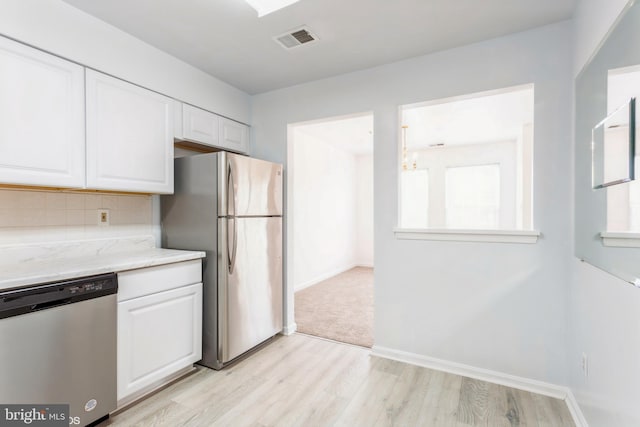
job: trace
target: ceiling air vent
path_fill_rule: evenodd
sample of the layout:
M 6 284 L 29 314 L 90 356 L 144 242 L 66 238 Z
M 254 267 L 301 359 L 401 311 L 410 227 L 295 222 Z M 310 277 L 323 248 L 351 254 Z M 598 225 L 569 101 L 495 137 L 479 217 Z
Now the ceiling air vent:
M 290 31 L 274 38 L 281 46 L 288 50 L 304 45 L 307 45 L 315 42 L 319 39 L 306 27 L 302 27 L 295 30 Z

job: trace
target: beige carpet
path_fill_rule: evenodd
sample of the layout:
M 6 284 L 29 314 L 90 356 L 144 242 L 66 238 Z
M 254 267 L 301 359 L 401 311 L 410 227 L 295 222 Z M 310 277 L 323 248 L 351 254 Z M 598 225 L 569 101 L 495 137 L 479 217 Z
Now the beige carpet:
M 373 344 L 373 268 L 357 267 L 295 293 L 295 318 L 298 332 L 370 348 Z

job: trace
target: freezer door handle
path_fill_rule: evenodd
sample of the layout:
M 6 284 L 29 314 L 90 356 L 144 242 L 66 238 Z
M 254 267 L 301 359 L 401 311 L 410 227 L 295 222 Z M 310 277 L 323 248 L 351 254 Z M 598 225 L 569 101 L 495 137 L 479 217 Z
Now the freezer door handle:
M 236 197 L 234 177 L 234 173 L 230 159 L 227 163 L 227 215 L 233 218 L 236 214 Z

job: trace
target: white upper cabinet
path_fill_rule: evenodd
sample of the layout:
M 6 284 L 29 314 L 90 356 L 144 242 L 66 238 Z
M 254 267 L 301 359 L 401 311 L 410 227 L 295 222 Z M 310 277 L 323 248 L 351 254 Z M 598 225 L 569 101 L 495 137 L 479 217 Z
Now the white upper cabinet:
M 182 112 L 183 124 L 182 128 L 183 134 L 181 139 L 193 142 L 200 143 L 211 146 L 218 146 L 219 138 L 219 116 L 204 110 L 192 106 L 187 104 L 182 104 Z
M 249 127 L 245 125 L 222 117 L 220 119 L 220 146 L 228 150 L 242 153 L 246 153 L 248 148 Z
M 182 120 L 179 126 L 176 126 L 176 138 L 179 139 L 225 150 L 243 153 L 247 153 L 249 129 L 248 126 L 222 117 L 215 114 L 187 104 L 182 104 Z
M 174 101 L 167 97 L 126 82 L 92 70 L 86 70 L 87 187 L 93 189 L 164 194 L 173 192 L 173 111 Z
M 7 184 L 83 188 L 85 183 L 84 106 L 84 68 L 78 65 L 4 38 L 0 38 L 0 115 L 2 122 L 0 129 L 0 183 Z

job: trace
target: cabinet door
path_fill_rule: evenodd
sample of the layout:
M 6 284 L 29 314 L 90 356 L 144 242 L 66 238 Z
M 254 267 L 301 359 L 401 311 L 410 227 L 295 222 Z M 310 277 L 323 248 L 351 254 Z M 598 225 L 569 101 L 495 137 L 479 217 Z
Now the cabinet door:
M 202 283 L 199 283 L 118 303 L 117 398 L 121 400 L 158 382 L 201 359 L 202 353 Z
M 205 144 L 211 146 L 219 146 L 219 116 L 204 110 L 192 106 L 187 104 L 183 104 L 183 139 L 188 141 Z
M 84 68 L 80 66 L 10 40 L 0 37 L 0 115 L 2 122 L 0 129 L 0 182 L 9 184 L 83 188 L 85 181 L 84 118 Z
M 86 82 L 87 104 L 87 187 L 93 189 L 154 193 L 173 193 L 173 100 L 164 96 L 112 77 L 87 69 Z
M 248 151 L 248 145 L 249 129 L 246 125 L 224 118 L 220 118 L 220 147 L 230 151 L 245 153 Z

